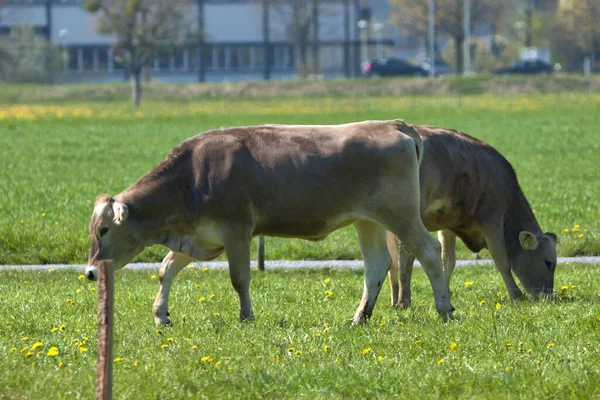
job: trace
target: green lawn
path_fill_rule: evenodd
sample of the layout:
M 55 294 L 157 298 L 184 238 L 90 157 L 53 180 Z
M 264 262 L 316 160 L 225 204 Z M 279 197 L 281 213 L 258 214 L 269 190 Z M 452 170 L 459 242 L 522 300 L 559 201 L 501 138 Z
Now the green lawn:
M 184 102 L 148 101 L 135 113 L 126 102 L 84 103 L 72 100 L 58 103 L 0 104 L 0 264 L 59 263 L 83 263 L 87 260 L 88 238 L 87 228 L 96 195 L 103 193 L 116 194 L 125 189 L 165 157 L 169 150 L 184 139 L 200 132 L 217 127 L 269 123 L 308 124 L 333 124 L 370 119 L 402 118 L 411 123 L 432 124 L 462 130 L 492 144 L 508 158 L 516 169 L 522 186 L 544 230 L 556 231 L 560 240 L 558 249 L 561 256 L 600 254 L 600 175 L 598 130 L 600 95 L 575 94 L 521 95 L 512 96 L 350 97 L 235 99 L 200 99 Z M 323 243 L 267 238 L 267 259 L 348 259 L 361 258 L 353 228 L 347 228 L 332 235 Z M 139 256 L 137 260 L 160 261 L 165 249 L 153 248 Z M 461 244 L 459 258 L 471 257 Z
M 600 382 L 600 265 L 560 265 L 556 274 L 557 294 L 553 300 L 512 304 L 507 297 L 500 276 L 488 267 L 465 267 L 456 269 L 452 287 L 456 318 L 445 325 L 435 312 L 430 286 L 422 269 L 415 269 L 412 309 L 396 310 L 389 305 L 389 287 L 385 284 L 372 319 L 364 326 L 353 328 L 349 324 L 362 291 L 362 272 L 340 269 L 254 271 L 251 287 L 256 321 L 242 324 L 238 320 L 238 301 L 226 271 L 184 270 L 176 280 L 171 293 L 170 310 L 174 326 L 157 331 L 150 311 L 158 284 L 154 271 L 120 271 L 116 274 L 114 397 L 127 399 L 216 398 L 490 398 L 598 398 Z M 52 272 L 0 271 L 0 398 L 93 398 L 97 349 L 97 306 L 96 283 L 78 279 L 79 272 L 69 270 Z

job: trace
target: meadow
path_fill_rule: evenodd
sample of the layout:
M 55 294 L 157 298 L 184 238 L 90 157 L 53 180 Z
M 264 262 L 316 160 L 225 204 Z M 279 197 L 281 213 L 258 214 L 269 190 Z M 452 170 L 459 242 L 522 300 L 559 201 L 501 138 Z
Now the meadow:
M 85 263 L 89 244 L 87 229 L 95 198 L 100 193 L 115 195 L 125 189 L 164 158 L 171 149 L 186 138 L 207 130 L 227 126 L 269 123 L 305 124 L 333 124 L 370 119 L 404 119 L 409 123 L 432 124 L 464 131 L 494 145 L 515 167 L 522 187 L 543 229 L 556 232 L 560 242 L 558 250 L 560 256 L 600 255 L 600 168 L 597 159 L 600 149 L 597 130 L 600 95 L 585 93 L 557 94 L 477 95 L 469 96 L 385 96 L 246 98 L 199 98 L 183 101 L 149 99 L 136 111 L 124 100 L 85 102 L 68 97 L 58 102 L 49 102 L 43 99 L 25 104 L 5 102 L 0 104 L 0 243 L 0 264 L 61 263 Z M 266 259 L 360 259 L 356 236 L 352 228 L 345 228 L 320 243 L 270 238 L 266 242 Z M 160 261 L 166 250 L 155 246 L 141 254 L 136 261 Z M 459 258 L 468 258 L 472 255 L 460 244 Z
M 114 396 L 121 399 L 230 398 L 465 398 L 489 399 L 506 398 L 598 398 L 600 394 L 600 296 L 597 285 L 600 275 L 600 265 L 560 265 L 556 275 L 557 293 L 554 299 L 513 304 L 506 295 L 501 278 L 488 267 L 457 267 L 452 284 L 455 319 L 443 324 L 435 311 L 430 286 L 422 269 L 415 270 L 412 309 L 396 310 L 389 305 L 389 287 L 385 285 L 371 320 L 365 325 L 353 328 L 349 324 L 362 291 L 362 272 L 345 269 L 285 270 L 253 271 L 252 298 L 256 320 L 250 323 L 238 322 L 238 301 L 225 270 L 184 269 L 172 288 L 170 306 L 173 327 L 155 328 L 150 310 L 158 284 L 155 271 L 118 271 L 116 282 L 114 370 Z M 49 271 L 0 271 L 0 399 L 31 398 L 89 399 L 93 397 L 97 348 L 97 284 L 83 279 L 76 270 Z
M 238 323 L 238 300 L 225 271 L 200 268 L 186 268 L 175 281 L 170 300 L 172 327 L 156 328 L 150 311 L 158 284 L 156 271 L 119 271 L 116 276 L 114 391 L 116 398 L 393 398 L 600 398 L 600 293 L 596 284 L 600 279 L 600 265 L 562 264 L 557 268 L 554 298 L 514 304 L 508 299 L 500 276 L 490 267 L 456 268 L 452 284 L 455 319 L 443 324 L 435 312 L 430 286 L 421 268 L 414 271 L 413 308 L 400 311 L 389 306 L 389 288 L 385 284 L 373 317 L 366 325 L 354 328 L 349 324 L 362 292 L 362 271 L 327 269 L 254 271 L 251 287 L 256 322 Z M 558 233 L 560 256 L 600 255 L 600 170 L 597 159 L 600 149 L 597 132 L 600 95 L 592 93 L 435 95 L 375 95 L 358 91 L 352 95 L 265 96 L 184 96 L 178 101 L 174 87 L 148 99 L 135 111 L 125 99 L 98 86 L 45 88 L 0 88 L 0 264 L 86 263 L 89 241 L 88 224 L 96 194 L 118 194 L 164 158 L 170 149 L 189 136 L 214 128 L 265 123 L 308 124 L 333 124 L 370 119 L 404 118 L 408 123 L 431 124 L 465 131 L 495 146 L 515 167 L 522 187 L 543 229 Z M 97 339 L 97 284 L 84 280 L 80 270 L 0 271 L 0 398 L 89 398 L 93 397 Z M 345 228 L 319 243 L 271 238 L 266 241 L 266 259 L 360 259 L 354 229 Z M 136 261 L 160 261 L 166 250 L 154 246 L 137 257 Z M 458 258 L 468 258 L 472 255 L 460 244 Z

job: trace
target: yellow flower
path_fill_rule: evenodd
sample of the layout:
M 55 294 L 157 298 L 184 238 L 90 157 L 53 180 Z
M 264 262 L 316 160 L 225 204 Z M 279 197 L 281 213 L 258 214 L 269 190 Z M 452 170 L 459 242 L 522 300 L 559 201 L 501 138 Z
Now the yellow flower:
M 465 281 L 464 283 L 466 287 L 468 287 L 472 286 L 472 282 L 470 281 Z
M 12 347 L 11 349 L 10 347 L 10 352 L 12 352 L 16 351 L 16 347 Z
M 63 325 L 62 324 L 59 328 L 60 331 L 64 331 L 65 330 L 65 326 Z
M 78 277 L 79 280 L 81 280 L 85 279 L 85 276 L 82 274 L 81 273 Z
M 415 344 L 419 345 L 423 342 L 422 341 L 421 339 L 417 339 L 415 342 Z
M 457 345 L 456 343 L 452 343 L 450 346 L 450 350 L 453 351 L 457 349 Z
M 40 215 L 43 217 L 47 216 L 46 215 L 46 213 L 44 212 Z
M 172 342 L 173 340 L 173 338 L 167 338 L 168 343 L 169 342 Z
M 303 354 L 302 353 L 301 351 L 297 351 L 293 354 L 295 354 L 295 356 L 299 356 Z
M 566 285 L 562 285 L 561 288 L 561 290 L 567 290 L 568 288 L 568 286 Z
M 54 333 L 59 330 L 57 329 L 59 328 L 55 327 L 51 329 L 51 332 Z
M 382 320 L 379 325 L 381 327 L 383 327 L 387 325 L 387 321 L 383 320 Z
M 160 335 L 161 333 L 162 335 L 163 331 L 159 329 L 155 331 L 155 333 Z
M 324 278 L 324 283 L 327 284 L 329 284 L 331 282 L 330 278 L 326 278 L 325 280 Z
M 290 347 L 287 349 L 288 353 L 290 353 L 294 352 L 295 348 L 294 350 L 294 347 Z
M 21 339 L 22 341 L 26 341 L 30 339 L 28 338 L 30 337 L 26 336 Z
M 122 362 L 124 359 L 120 357 L 118 357 L 114 359 L 114 362 Z
M 151 280 L 155 280 L 156 279 L 156 275 L 151 275 L 150 278 Z
M 378 362 L 379 361 L 382 361 L 384 357 L 380 355 L 377 357 Z
M 219 361 L 217 361 L 214 365 L 215 368 L 217 368 L 221 363 L 220 359 Z
M 220 315 L 220 313 L 219 312 L 215 312 L 213 315 L 216 317 L 219 317 Z
M 90 287 L 89 291 L 90 290 L 92 292 L 96 291 L 96 288 L 94 287 Z
M 549 343 L 547 346 L 548 349 L 553 349 L 555 347 L 554 343 Z
M 195 269 L 195 267 L 194 266 L 190 264 L 189 266 L 188 264 L 188 270 L 190 270 L 191 271 Z
M 482 299 L 479 304 L 480 304 L 480 306 L 484 305 L 486 303 L 485 299 Z
M 57 347 L 51 347 L 47 353 L 46 356 L 53 357 L 60 355 Z
M 79 351 L 82 353 L 83 353 L 87 352 L 87 348 L 83 347 L 79 347 Z
M 578 238 L 583 238 L 584 236 L 584 234 L 580 234 L 579 233 Z
M 328 352 L 330 348 L 328 345 L 325 345 L 323 348 L 324 352 Z
M 206 272 L 210 269 L 208 267 L 204 267 L 202 270 L 202 272 Z
M 334 363 L 339 363 L 339 358 L 336 358 L 334 361 Z
M 497 309 L 495 310 L 500 310 L 502 306 L 501 305 L 500 303 L 496 303 L 495 308 Z
M 576 285 L 572 285 L 571 287 L 572 289 L 576 289 L 578 287 Z
M 198 301 L 201 303 L 206 301 L 206 298 L 204 297 L 200 297 Z
M 334 296 L 332 295 L 334 295 L 332 291 L 326 290 L 325 293 L 327 296 L 332 297 Z
M 208 356 L 206 356 L 201 358 L 201 362 L 211 363 L 213 361 L 212 357 Z
M 52 273 L 56 271 L 55 268 L 51 268 L 47 271 L 50 273 Z
M 512 366 L 508 366 L 504 369 L 508 372 L 509 372 L 514 368 Z
M 195 284 L 195 288 L 197 289 L 201 287 L 200 286 L 199 284 Z
M 139 360 L 135 360 L 133 364 L 135 367 L 139 366 L 140 362 Z
M 372 351 L 372 348 L 368 347 L 370 348 L 366 348 L 361 351 L 361 353 L 363 356 L 366 355 Z
M 446 359 L 442 358 L 438 360 L 437 363 L 438 364 L 443 364 L 445 360 Z
M 512 344 L 511 343 L 507 343 L 506 346 L 507 350 L 508 349 L 512 348 Z
M 60 368 L 64 368 L 66 367 L 64 363 L 63 362 L 59 362 L 58 365 Z
M 33 352 L 31 351 L 29 351 L 24 354 L 25 358 L 28 358 L 32 356 L 33 354 Z
M 535 360 L 536 365 L 540 365 L 541 361 L 538 359 L 539 360 Z
M 32 346 L 31 349 L 34 350 L 38 348 L 43 346 L 43 343 L 39 342 L 35 342 Z
M 209 301 L 210 299 L 211 301 L 215 299 L 216 297 L 216 295 L 215 294 L 211 294 L 209 297 Z
M 161 349 L 165 349 L 169 347 L 167 344 L 163 344 L 159 347 L 161 347 Z
M 527 352 L 527 354 L 532 354 L 532 349 L 528 349 Z
M 197 351 L 197 346 L 195 345 L 194 344 L 191 348 L 191 350 L 195 351 L 196 349 Z
M 564 233 L 568 233 L 569 231 L 569 229 L 567 228 L 565 228 L 561 231 Z
M 79 287 L 77 290 L 76 288 L 76 293 L 80 293 L 81 291 L 81 290 Z
M 574 225 L 573 230 L 574 231 L 578 231 L 580 230 L 580 226 L 581 225 L 578 224 Z

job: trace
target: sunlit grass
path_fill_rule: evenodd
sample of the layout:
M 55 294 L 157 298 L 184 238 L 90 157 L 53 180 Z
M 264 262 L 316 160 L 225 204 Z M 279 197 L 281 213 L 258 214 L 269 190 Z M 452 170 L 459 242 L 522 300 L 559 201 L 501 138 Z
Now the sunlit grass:
M 508 158 L 515 168 L 522 186 L 544 230 L 559 234 L 559 255 L 600 254 L 600 184 L 600 169 L 597 159 L 600 149 L 597 133 L 600 96 L 583 94 L 540 95 L 439 97 L 340 97 L 267 99 L 202 99 L 180 103 L 148 101 L 136 112 L 126 102 L 90 103 L 71 102 L 58 104 L 0 105 L 0 135 L 2 142 L 0 149 L 0 264 L 55 263 L 84 263 L 87 257 L 88 239 L 87 228 L 95 197 L 101 193 L 117 194 L 129 186 L 166 156 L 170 149 L 193 134 L 220 127 L 274 123 L 297 124 L 335 124 L 361 120 L 402 118 L 411 123 L 430 124 L 462 130 L 492 144 Z M 361 258 L 353 228 L 346 228 L 320 243 L 267 238 L 267 259 L 348 259 Z M 141 255 L 137 260 L 160 261 L 165 249 L 152 248 Z M 461 244 L 459 258 L 471 257 Z
M 254 271 L 251 289 L 256 321 L 242 324 L 237 320 L 239 303 L 226 271 L 185 269 L 175 281 L 171 294 L 170 311 L 174 326 L 156 329 L 150 312 L 158 284 L 155 271 L 118 271 L 116 278 L 116 303 L 114 363 L 114 391 L 116 398 L 323 398 L 327 397 L 486 398 L 593 398 L 600 384 L 600 294 L 596 283 L 600 280 L 600 265 L 559 265 L 556 277 L 556 295 L 554 300 L 511 304 L 499 275 L 489 267 L 468 267 L 456 269 L 452 287 L 456 318 L 445 325 L 436 314 L 430 287 L 422 269 L 415 270 L 412 309 L 396 310 L 389 305 L 389 288 L 385 284 L 373 317 L 366 326 L 351 328 L 350 321 L 362 292 L 362 272 L 343 269 L 289 270 Z M 97 334 L 97 284 L 80 278 L 76 270 L 61 271 L 0 271 L 0 347 L 2 396 L 9 398 L 37 398 L 57 395 L 67 398 L 93 398 Z

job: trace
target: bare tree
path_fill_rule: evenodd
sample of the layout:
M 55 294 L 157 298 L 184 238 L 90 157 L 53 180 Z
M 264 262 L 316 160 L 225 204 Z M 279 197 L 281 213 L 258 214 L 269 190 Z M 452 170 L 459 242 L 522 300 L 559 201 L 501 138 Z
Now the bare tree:
M 188 1 L 184 0 L 87 0 L 85 6 L 88 11 L 99 16 L 98 32 L 115 35 L 116 41 L 114 47 L 116 54 L 132 77 L 132 99 L 135 106 L 139 106 L 141 99 L 141 87 L 142 73 L 144 66 L 148 64 L 154 53 L 162 48 L 172 47 L 182 41 L 186 33 L 184 21 L 184 12 Z
M 559 12 L 559 21 L 563 26 L 566 32 L 577 46 L 579 46 L 583 51 L 589 55 L 591 62 L 592 72 L 595 68 L 596 62 L 596 54 L 600 49 L 600 25 L 598 21 L 600 21 L 600 3 L 596 0 L 570 0 L 563 5 Z
M 465 38 L 464 25 L 464 0 L 436 0 L 436 7 L 435 24 L 437 32 L 448 35 L 453 39 L 455 50 L 455 63 L 457 72 L 461 74 L 464 68 L 463 51 L 463 46 Z M 426 37 L 427 33 L 428 11 L 428 2 L 421 0 L 389 0 L 391 11 L 390 21 L 404 33 L 422 37 Z M 507 9 L 507 5 L 510 0 L 471 0 L 471 24 L 474 25 L 483 22 L 489 22 L 497 25 L 497 20 L 501 15 L 500 11 Z

